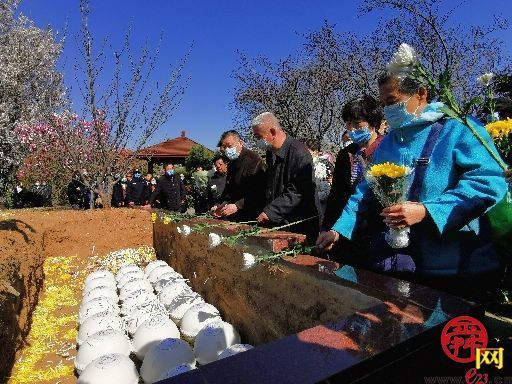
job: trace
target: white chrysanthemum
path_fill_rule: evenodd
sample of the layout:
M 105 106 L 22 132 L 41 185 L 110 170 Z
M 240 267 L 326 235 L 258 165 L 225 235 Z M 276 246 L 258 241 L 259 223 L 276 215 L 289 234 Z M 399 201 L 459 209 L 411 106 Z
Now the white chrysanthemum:
M 246 270 L 247 270 L 253 267 L 256 263 L 256 259 L 252 254 L 248 253 L 243 253 L 243 269 Z
M 182 232 L 182 230 L 180 226 L 177 227 L 177 231 L 180 235 Z
M 418 58 L 414 48 L 405 43 L 402 43 L 394 54 L 391 60 L 387 65 L 387 70 L 401 79 L 402 79 L 411 73 L 414 69 L 414 65 L 418 62 Z
M 223 237 L 215 233 L 210 233 L 208 237 L 209 245 L 210 248 L 213 248 L 218 246 L 222 243 Z
M 478 77 L 477 76 L 477 80 L 482 86 L 486 87 L 489 86 L 494 76 L 495 75 L 491 72 L 487 73 L 486 73 Z
M 192 232 L 192 230 L 189 226 L 185 225 L 184 224 L 181 228 L 181 234 L 186 237 L 187 236 Z

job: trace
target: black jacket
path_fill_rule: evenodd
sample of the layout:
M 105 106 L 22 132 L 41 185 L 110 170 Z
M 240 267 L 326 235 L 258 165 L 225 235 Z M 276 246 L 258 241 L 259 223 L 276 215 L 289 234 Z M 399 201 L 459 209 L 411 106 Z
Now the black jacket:
M 261 211 L 264 205 L 265 171 L 265 165 L 261 157 L 255 152 L 243 147 L 238 158 L 229 162 L 225 188 L 222 196 L 220 200 L 232 204 L 236 204 L 239 210 L 233 217 L 227 218 L 234 221 L 249 220 L 254 220 Z
M 179 176 L 175 174 L 171 176 L 165 173 L 159 180 L 156 188 L 149 200 L 149 204 L 153 204 L 159 195 L 160 197 L 160 201 L 163 208 L 173 211 L 180 211 L 182 207 L 182 201 L 184 201 L 186 197 L 185 187 Z
M 221 197 L 225 188 L 226 182 L 226 174 L 220 174 L 219 172 L 215 172 L 209 180 L 207 185 L 208 201 L 210 208 L 217 204 L 222 203 Z M 215 187 L 212 189 L 213 185 Z
M 355 190 L 355 186 L 351 186 L 351 155 L 355 155 L 359 148 L 360 147 L 353 143 L 339 151 L 336 158 L 331 189 L 328 197 L 322 225 L 322 230 L 330 230 L 340 216 L 349 198 Z
M 319 226 L 319 203 L 316 191 L 312 156 L 305 145 L 296 139 L 287 136 L 282 146 L 275 154 L 271 151 L 267 152 L 267 163 L 266 204 L 264 211 L 274 226 L 281 225 L 305 219 L 313 218 L 302 223 L 286 229 L 290 231 L 306 234 L 311 242 L 318 236 Z
M 112 195 L 111 206 L 114 207 L 124 206 L 125 204 L 125 199 L 124 195 L 121 181 L 117 181 L 113 186 L 112 191 Z
M 149 199 L 149 189 L 146 183 L 146 181 L 140 178 L 134 178 L 127 183 L 126 201 L 128 205 L 131 201 L 136 205 L 145 205 Z

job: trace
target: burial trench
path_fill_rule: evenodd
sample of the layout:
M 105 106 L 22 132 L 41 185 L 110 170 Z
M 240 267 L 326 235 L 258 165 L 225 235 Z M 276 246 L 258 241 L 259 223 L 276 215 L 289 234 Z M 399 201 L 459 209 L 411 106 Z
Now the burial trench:
M 152 230 L 148 212 L 130 209 L 122 209 L 83 211 L 56 209 L 22 210 L 0 211 L 0 383 L 8 382 L 15 362 L 28 344 L 27 337 L 31 329 L 32 315 L 40 300 L 45 281 L 43 265 L 47 258 L 57 256 L 62 257 L 72 256 L 84 263 L 92 257 L 127 247 L 137 248 L 144 245 L 152 245 Z M 57 360 L 61 358 L 53 353 L 44 360 Z M 61 383 L 77 381 L 73 376 Z M 80 292 L 82 287 L 77 285 L 76 292 Z
M 261 264 L 244 271 L 242 253 L 250 251 L 255 254 L 281 250 L 304 239 L 299 235 L 288 233 L 275 233 L 253 236 L 232 248 L 224 244 L 214 248 L 208 247 L 208 232 L 216 232 L 226 235 L 238 232 L 242 227 L 197 231 L 187 236 L 178 233 L 177 226 L 196 222 L 166 223 L 159 218 L 153 225 L 152 242 L 159 259 L 163 259 L 190 281 L 191 287 L 219 309 L 224 319 L 234 325 L 241 335 L 243 342 L 253 344 L 256 348 L 233 357 L 209 364 L 166 381 L 170 383 L 249 383 L 282 382 L 307 383 L 336 378 L 348 382 L 360 382 L 361 378 L 396 376 L 396 363 L 413 367 L 439 343 L 440 329 L 447 320 L 461 314 L 480 314 L 479 308 L 461 299 L 417 285 L 346 266 L 341 266 L 307 255 L 286 259 L 271 265 Z M 90 212 L 71 218 L 69 213 L 54 213 L 59 225 L 45 224 L 31 217 L 15 216 L 2 221 L 3 227 L 10 226 L 9 235 L 19 237 L 2 243 L 2 252 L 15 248 L 19 257 L 2 258 L 2 276 L 19 295 L 8 296 L 8 288 L 3 288 L 1 320 L 12 327 L 2 327 L 2 353 L 0 378 L 8 375 L 16 352 L 21 348 L 44 279 L 41 266 L 46 256 L 56 253 L 55 243 L 71 251 L 70 244 L 79 244 L 79 253 L 86 259 L 94 242 L 98 245 L 96 253 L 141 243 L 133 240 L 133 231 L 143 237 L 142 243 L 150 243 L 151 230 L 141 232 L 145 225 L 149 226 L 148 213 L 129 210 L 114 210 L 114 213 Z M 136 232 L 130 222 L 123 224 L 123 218 L 134 220 L 135 215 L 138 224 L 144 215 L 144 224 Z M 101 241 L 84 241 L 81 236 L 91 229 Z M 416 374 L 414 368 L 404 374 Z M 73 234 L 72 227 L 80 228 Z

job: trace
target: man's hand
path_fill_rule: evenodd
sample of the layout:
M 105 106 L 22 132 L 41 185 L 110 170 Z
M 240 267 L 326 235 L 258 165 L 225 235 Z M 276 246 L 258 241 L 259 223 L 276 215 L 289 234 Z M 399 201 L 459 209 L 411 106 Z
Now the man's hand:
M 411 226 L 420 222 L 426 217 L 427 213 L 425 206 L 423 204 L 415 202 L 407 202 L 393 205 L 384 209 L 380 215 L 384 217 L 384 221 L 390 228 L 397 229 Z
M 325 251 L 330 251 L 335 243 L 339 240 L 339 233 L 333 230 L 328 231 L 320 233 L 320 234 L 317 240 L 316 245 L 321 249 Z
M 150 204 L 147 204 L 142 206 L 141 205 L 141 209 L 145 210 L 149 210 L 151 209 L 151 205 Z
M 135 207 L 133 206 L 135 205 L 133 201 L 131 202 L 129 202 L 129 206 L 131 207 Z
M 222 216 L 229 216 L 237 212 L 238 211 L 238 207 L 234 204 L 227 204 L 220 208 L 219 215 Z
M 210 209 L 211 213 L 213 217 L 221 217 L 220 212 L 225 205 L 225 203 L 223 203 L 219 205 L 216 205 Z
M 264 223 L 270 220 L 265 212 L 263 212 L 259 214 L 259 215 L 256 219 L 258 223 Z

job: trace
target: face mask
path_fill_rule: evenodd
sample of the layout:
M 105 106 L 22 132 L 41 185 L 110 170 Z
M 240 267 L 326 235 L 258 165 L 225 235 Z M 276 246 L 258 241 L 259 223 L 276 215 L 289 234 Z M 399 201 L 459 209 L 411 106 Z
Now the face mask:
M 390 130 L 399 128 L 404 125 L 412 121 L 416 116 L 413 114 L 407 111 L 406 107 L 407 103 L 412 97 L 411 95 L 407 100 L 390 105 L 383 108 L 384 115 L 387 122 L 390 128 Z
M 124 176 L 121 180 L 122 183 L 126 183 L 127 182 L 127 178 L 125 177 Z
M 175 171 L 173 170 L 169 170 L 165 172 L 168 174 L 166 175 L 170 176 L 174 175 Z
M 139 173 L 135 173 L 134 176 L 136 178 L 140 178 L 141 176 L 141 174 Z
M 262 138 L 256 141 L 256 146 L 262 150 L 264 151 L 268 151 L 272 150 L 273 146 L 264 139 Z
M 228 157 L 228 159 L 232 161 L 237 159 L 239 157 L 239 153 L 237 152 L 236 148 L 232 147 L 228 148 L 226 148 L 225 151 L 226 157 Z
M 360 128 L 353 131 L 349 131 L 349 136 L 353 142 L 357 144 L 358 145 L 362 145 L 367 143 L 371 138 L 372 133 L 371 132 L 368 126 L 362 128 Z

